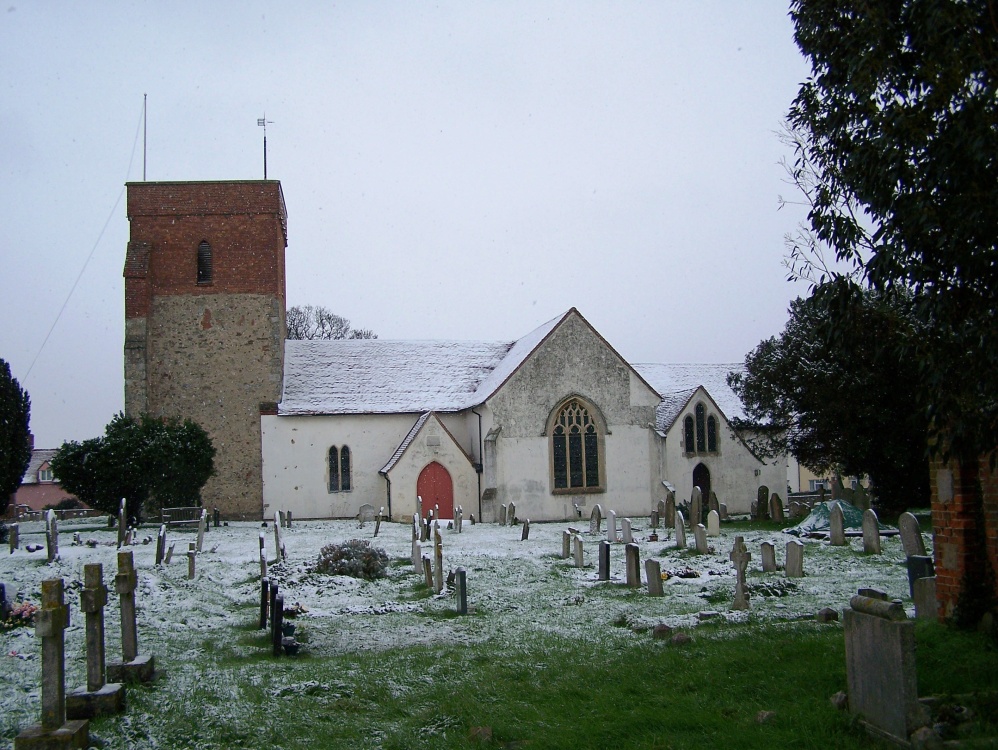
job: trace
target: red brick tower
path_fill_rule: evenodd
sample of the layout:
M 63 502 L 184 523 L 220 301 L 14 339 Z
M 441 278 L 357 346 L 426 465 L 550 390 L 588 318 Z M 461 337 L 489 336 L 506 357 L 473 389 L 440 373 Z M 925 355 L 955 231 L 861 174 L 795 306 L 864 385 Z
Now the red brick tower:
M 125 412 L 132 417 L 141 413 L 194 419 L 208 431 L 216 448 L 216 474 L 201 493 L 206 507 L 217 506 L 227 518 L 258 519 L 262 514 L 260 403 L 279 401 L 282 383 L 285 324 L 285 287 L 286 209 L 279 181 L 236 181 L 232 182 L 145 182 L 128 184 L 127 211 L 131 230 L 125 262 Z

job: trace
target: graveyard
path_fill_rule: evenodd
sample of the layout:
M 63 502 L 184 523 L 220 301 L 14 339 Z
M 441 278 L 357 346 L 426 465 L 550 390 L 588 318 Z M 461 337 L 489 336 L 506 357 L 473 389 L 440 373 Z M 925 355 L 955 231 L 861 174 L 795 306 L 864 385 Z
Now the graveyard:
M 784 535 L 778 522 L 728 521 L 684 530 L 684 540 L 657 518 L 614 519 L 611 513 L 596 530 L 586 518 L 574 523 L 462 523 L 423 530 L 421 543 L 412 524 L 347 521 L 244 522 L 196 527 L 144 525 L 126 539 L 102 519 L 66 520 L 59 525 L 57 554 L 46 550 L 45 522 L 20 523 L 18 548 L 0 555 L 0 578 L 12 597 L 40 606 L 45 580 L 63 579 L 68 616 L 64 637 L 66 693 L 97 685 L 86 655 L 92 615 L 101 604 L 108 671 L 142 662 L 145 674 L 114 673 L 127 690 L 123 708 L 89 720 L 90 745 L 106 748 L 200 747 L 514 748 L 601 747 L 877 747 L 877 742 L 829 700 L 847 686 L 841 614 L 860 589 L 883 592 L 909 620 L 915 617 L 901 535 L 878 537 L 879 551 L 870 551 L 861 536 L 848 536 L 841 542 Z M 918 625 L 918 692 L 924 696 L 993 688 L 998 656 L 972 634 L 951 633 L 930 620 Z M 43 714 L 41 640 L 31 626 L 0 631 L 4 656 L 0 661 L 0 747 L 14 747 L 14 738 Z M 371 580 L 321 574 L 313 568 L 323 545 L 364 539 L 388 554 L 387 577 Z M 263 573 L 282 596 L 285 622 L 293 622 L 297 655 L 284 654 L 261 623 Z M 132 637 L 122 632 L 122 602 L 133 596 L 137 627 Z M 95 594 L 95 576 L 102 577 L 107 597 Z

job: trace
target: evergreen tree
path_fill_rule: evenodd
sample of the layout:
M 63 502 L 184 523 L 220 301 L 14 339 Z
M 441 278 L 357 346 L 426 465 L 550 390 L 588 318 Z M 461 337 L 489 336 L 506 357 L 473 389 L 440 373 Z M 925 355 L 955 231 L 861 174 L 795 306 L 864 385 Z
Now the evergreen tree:
M 0 358 L 0 516 L 4 515 L 12 497 L 19 487 L 30 460 L 31 450 L 29 433 L 30 411 L 30 397 L 13 376 L 8 363 Z

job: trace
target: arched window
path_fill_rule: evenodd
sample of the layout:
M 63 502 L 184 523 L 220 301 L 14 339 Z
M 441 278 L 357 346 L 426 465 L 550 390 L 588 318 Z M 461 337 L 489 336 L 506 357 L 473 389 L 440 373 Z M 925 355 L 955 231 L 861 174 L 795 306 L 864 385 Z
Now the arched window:
M 695 452 L 694 421 L 692 416 L 687 415 L 684 420 L 684 449 L 686 453 L 691 454 Z
M 329 448 L 328 455 L 328 466 L 329 476 L 328 481 L 329 493 L 340 492 L 340 474 L 338 454 L 338 449 L 334 446 Z
M 695 408 L 696 432 L 696 449 L 698 453 L 705 452 L 706 450 L 705 408 L 703 403 L 698 403 Z
M 343 446 L 340 455 L 340 484 L 341 490 L 345 492 L 351 490 L 351 454 L 350 450 L 347 446 Z
M 346 445 L 339 448 L 333 446 L 328 449 L 327 463 L 328 467 L 328 491 L 331 493 L 352 491 L 352 470 L 351 466 L 352 458 L 350 449 Z
M 600 492 L 604 490 L 603 473 L 603 429 L 589 406 L 579 399 L 572 397 L 553 412 L 553 420 L 549 427 L 551 438 L 551 462 L 554 493 Z
M 717 422 L 714 416 L 712 415 L 707 418 L 707 452 L 717 452 Z
M 203 241 L 198 245 L 197 256 L 197 284 L 211 284 L 213 279 L 213 268 L 212 249 L 207 241 Z

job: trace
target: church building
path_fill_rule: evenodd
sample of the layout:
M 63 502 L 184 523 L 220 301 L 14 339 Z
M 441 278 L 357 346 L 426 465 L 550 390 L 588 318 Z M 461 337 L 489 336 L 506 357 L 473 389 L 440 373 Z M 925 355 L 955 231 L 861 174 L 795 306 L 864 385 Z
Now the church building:
M 499 506 L 515 502 L 517 517 L 540 521 L 587 518 L 595 504 L 623 515 L 646 515 L 671 487 L 681 502 L 689 498 L 694 484 L 715 493 L 732 513 L 747 513 L 761 485 L 782 493 L 786 486 L 786 460 L 757 457 L 728 421 L 742 415 L 738 400 L 725 381 L 727 365 L 631 365 L 574 307 L 517 340 L 504 342 L 351 340 L 286 342 L 284 256 L 287 239 L 286 210 L 278 181 L 249 182 L 129 183 L 128 208 L 131 230 L 126 263 L 126 412 L 194 418 L 209 432 L 218 451 L 215 476 L 204 489 L 204 502 L 231 518 L 271 517 L 276 510 L 290 510 L 296 518 L 347 518 L 382 508 L 396 521 L 417 511 L 417 497 L 449 518 L 457 506 L 484 521 L 497 519 Z

